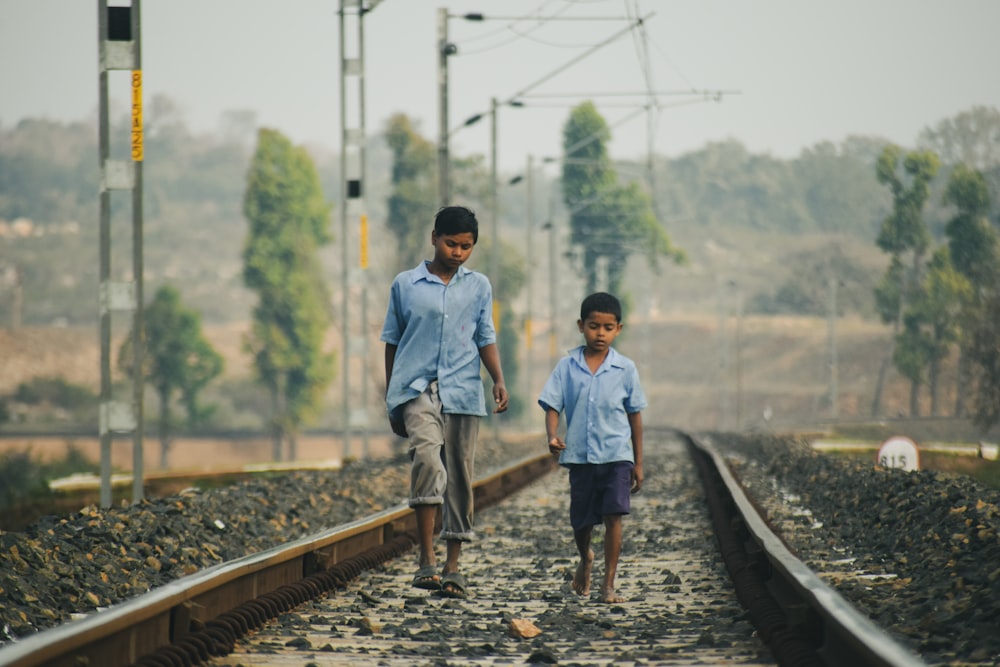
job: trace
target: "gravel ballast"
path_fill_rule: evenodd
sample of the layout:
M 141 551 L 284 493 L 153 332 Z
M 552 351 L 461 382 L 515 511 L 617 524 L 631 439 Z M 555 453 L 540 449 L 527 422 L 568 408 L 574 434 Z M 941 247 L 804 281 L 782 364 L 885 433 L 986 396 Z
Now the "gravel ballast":
M 793 551 L 858 608 L 932 664 L 991 663 L 1000 653 L 1000 536 L 1000 493 L 965 476 L 926 471 L 907 473 L 815 453 L 803 441 L 766 435 L 710 434 L 710 438 Z M 405 499 L 408 482 L 406 457 L 350 463 L 338 472 L 300 472 L 276 475 L 212 491 L 190 491 L 167 498 L 103 510 L 92 506 L 67 517 L 49 517 L 20 532 L 0 533 L 0 645 L 137 595 L 206 567 L 256 552 L 389 508 Z M 523 444 L 481 445 L 476 468 L 479 475 L 541 450 L 543 444 L 533 441 Z M 649 447 L 657 434 L 650 432 L 646 439 Z
M 176 495 L 108 508 L 89 506 L 71 515 L 45 517 L 20 532 L 0 532 L 0 645 L 136 596 L 207 567 L 255 553 L 379 512 L 405 501 L 409 486 L 409 458 L 404 453 L 397 457 L 349 461 L 339 470 L 274 473 L 230 486 L 208 490 L 189 489 Z M 479 476 L 540 451 L 544 444 L 522 438 L 510 438 L 500 442 L 481 436 L 474 468 Z
M 731 468 L 794 553 L 841 594 L 901 642 L 933 664 L 996 663 L 1000 647 L 1000 492 L 963 475 L 924 470 L 911 472 L 878 468 L 872 464 L 816 453 L 806 443 L 792 438 L 714 434 L 707 436 L 730 463 Z

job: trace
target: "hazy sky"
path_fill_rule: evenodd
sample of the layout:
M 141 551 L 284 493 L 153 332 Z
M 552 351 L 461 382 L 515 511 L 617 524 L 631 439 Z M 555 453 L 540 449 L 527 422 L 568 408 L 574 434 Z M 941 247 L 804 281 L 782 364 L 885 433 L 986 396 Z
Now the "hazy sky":
M 524 108 L 502 108 L 498 115 L 498 155 L 502 170 L 518 170 L 528 157 L 559 154 L 562 126 L 571 105 L 590 97 L 612 127 L 611 155 L 639 158 L 651 141 L 654 151 L 674 156 L 733 137 L 752 150 L 787 158 L 824 139 L 837 142 L 853 134 L 878 136 L 910 146 L 921 129 L 979 104 L 1000 108 L 1000 38 L 1000 0 L 672 0 L 450 0 L 384 0 L 365 18 L 367 127 L 370 135 L 380 129 L 391 114 L 402 111 L 416 118 L 425 137 L 438 141 L 436 19 L 439 6 L 456 15 L 476 11 L 497 18 L 476 24 L 456 17 L 448 20 L 449 36 L 459 50 L 450 60 L 450 124 L 454 129 L 470 116 L 489 109 L 491 96 L 503 101 L 527 89 Z M 260 124 L 278 129 L 297 142 L 339 147 L 338 0 L 145 0 L 142 4 L 142 50 L 145 100 L 162 93 L 179 102 L 188 125 L 198 131 L 215 131 L 225 110 L 255 110 Z M 9 127 L 25 117 L 46 117 L 66 121 L 97 117 L 97 0 L 0 0 L 0 126 Z M 452 151 L 487 153 L 491 141 L 486 120 L 453 133 Z M 660 95 L 661 109 L 647 118 L 639 92 L 732 91 L 715 102 L 696 95 Z M 563 70 L 582 53 L 625 29 L 628 15 L 651 15 L 641 30 L 625 34 Z M 126 74 L 113 74 L 111 96 L 124 108 L 129 92 Z M 608 20 L 573 20 L 569 17 L 603 17 Z

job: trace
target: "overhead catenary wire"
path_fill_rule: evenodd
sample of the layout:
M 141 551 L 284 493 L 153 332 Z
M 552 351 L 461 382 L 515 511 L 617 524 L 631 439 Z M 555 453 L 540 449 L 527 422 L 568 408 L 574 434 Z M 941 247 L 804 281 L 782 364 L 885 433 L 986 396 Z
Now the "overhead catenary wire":
M 655 14 L 650 13 L 632 22 L 626 28 L 617 32 L 593 46 L 584 52 L 576 56 L 546 75 L 525 87 L 508 98 L 504 103 L 505 104 L 522 97 L 527 93 L 542 84 L 548 81 L 585 58 L 591 55 L 598 50 L 615 41 L 623 35 L 630 31 L 636 21 L 640 22 L 648 20 Z
M 477 20 L 490 20 L 511 21 L 505 25 L 476 36 L 462 39 L 461 44 L 479 41 L 510 32 L 512 36 L 480 48 L 469 50 L 463 48 L 461 52 L 465 55 L 476 55 L 490 52 L 523 39 L 554 48 L 581 48 L 592 45 L 590 42 L 574 44 L 559 44 L 534 37 L 532 33 L 548 26 L 551 22 L 580 21 L 585 22 L 592 21 L 601 22 L 630 20 L 624 16 L 568 16 L 562 15 L 572 7 L 568 5 L 554 14 L 542 15 L 541 11 L 547 3 L 543 3 L 535 12 L 517 16 L 483 15 L 457 14 L 463 17 L 478 16 Z M 516 28 L 519 23 L 530 23 L 534 24 L 525 29 Z
M 555 0 L 546 0 L 533 11 L 520 17 L 513 19 L 513 24 L 523 21 L 540 21 L 536 27 L 536 29 L 543 27 L 550 17 L 545 17 L 541 16 L 543 9 L 548 5 L 552 4 Z M 497 27 L 475 36 L 464 38 L 461 42 L 466 43 L 481 41 L 508 31 L 509 25 Z M 481 53 L 497 48 L 498 45 L 494 45 L 477 51 L 466 52 L 469 53 Z M 560 13 L 569 9 L 571 5 L 565 5 Z M 507 40 L 504 44 L 508 43 L 515 40 Z
M 493 112 L 495 107 L 506 106 L 522 106 L 521 98 L 538 86 L 548 81 L 585 58 L 624 35 L 631 29 L 632 25 L 619 31 L 558 67 L 534 82 L 523 88 L 518 92 L 501 101 L 496 102 L 489 111 L 480 112 L 470 117 L 460 125 L 446 132 L 448 137 L 463 127 L 471 125 L 477 122 L 485 115 Z M 650 13 L 636 21 L 647 20 L 654 15 Z
M 631 96 L 646 98 L 647 138 L 646 161 L 651 164 L 653 148 L 657 143 L 656 136 L 661 130 L 663 109 L 679 105 L 666 103 L 662 97 L 676 95 L 697 95 L 706 100 L 721 101 L 722 95 L 737 94 L 732 90 L 705 90 L 692 86 L 686 89 L 656 90 L 653 67 L 652 41 L 644 23 L 653 17 L 653 13 L 641 15 L 641 0 L 625 0 L 622 16 L 573 16 L 566 13 L 570 6 L 581 7 L 580 3 L 565 3 L 560 7 L 553 7 L 551 2 L 542 2 L 534 10 L 512 16 L 465 14 L 466 18 L 474 16 L 476 20 L 507 21 L 503 28 L 460 42 L 477 41 L 504 31 L 514 31 L 521 38 L 557 46 L 552 40 L 538 39 L 538 31 L 557 21 L 606 21 L 613 19 L 628 21 L 627 27 L 575 56 L 561 66 L 513 94 L 498 101 L 497 106 L 525 106 L 522 98 L 565 97 L 578 97 L 582 99 L 619 98 L 612 102 L 605 99 L 597 106 L 604 108 L 626 108 L 634 105 L 621 101 Z M 626 92 L 594 92 L 581 95 L 562 93 L 545 93 L 537 90 L 602 47 L 630 32 L 638 61 L 641 84 Z M 483 111 L 471 117 L 462 125 L 453 128 L 448 132 L 449 136 L 487 115 L 491 111 Z M 540 108 L 553 105 L 532 103 L 531 106 Z M 476 54 L 482 50 L 467 52 L 463 49 L 462 54 Z M 691 81 L 674 67 L 686 82 Z

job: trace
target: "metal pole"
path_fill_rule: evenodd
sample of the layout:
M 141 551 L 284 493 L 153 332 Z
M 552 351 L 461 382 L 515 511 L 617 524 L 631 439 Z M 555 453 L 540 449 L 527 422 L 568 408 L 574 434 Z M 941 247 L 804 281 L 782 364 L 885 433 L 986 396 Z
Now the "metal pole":
M 534 288 L 533 281 L 535 260 L 534 245 L 534 204 L 533 181 L 533 157 L 530 153 L 527 157 L 526 176 L 527 209 L 525 222 L 527 231 L 526 265 L 526 279 L 527 287 L 525 312 L 525 399 L 529 405 L 533 402 L 531 398 L 533 390 L 533 329 L 532 325 Z
M 368 307 L 367 238 L 361 238 L 364 248 L 359 248 L 359 274 L 361 293 L 361 327 L 360 338 L 362 350 L 361 379 L 361 404 L 364 415 L 364 420 L 360 427 L 362 436 L 362 452 L 365 459 L 370 458 L 370 446 L 368 416 L 369 374 L 366 369 L 369 347 L 369 339 L 367 335 Z M 360 135 L 358 176 L 363 184 L 366 183 L 366 153 L 363 140 L 366 135 L 365 88 L 364 74 L 365 70 L 364 55 L 365 51 L 363 26 L 365 12 L 362 7 L 358 16 L 358 38 L 359 84 L 358 88 L 359 112 L 358 124 Z M 359 238 L 363 233 L 367 237 L 367 216 L 364 207 L 364 190 L 361 191 L 362 212 L 359 220 Z M 363 224 L 364 230 L 360 229 Z
M 350 319 L 349 314 L 350 292 L 350 266 L 348 216 L 347 203 L 348 196 L 347 175 L 347 147 L 348 146 L 346 88 L 345 5 L 347 1 L 341 0 L 340 7 L 339 36 L 340 84 L 340 119 L 341 141 L 340 166 L 341 174 L 340 223 L 341 259 L 342 263 L 341 280 L 341 324 L 342 346 L 341 358 L 343 427 L 342 434 L 342 456 L 344 460 L 350 458 L 351 446 L 350 402 L 350 374 L 349 370 L 350 352 Z
M 499 233 L 498 179 L 497 156 L 498 149 L 497 138 L 497 100 L 494 96 L 491 100 L 491 134 L 490 145 L 491 203 L 492 251 L 490 255 L 490 280 L 492 284 L 494 325 L 497 333 L 499 344 L 499 337 L 502 327 L 503 305 L 501 299 L 502 291 L 501 268 L 500 264 L 501 254 L 501 243 Z M 499 439 L 499 419 L 494 415 L 492 420 L 495 439 Z
M 367 334 L 368 308 L 367 267 L 367 214 L 365 204 L 366 157 L 365 144 L 366 130 L 364 40 L 364 16 L 379 3 L 375 0 L 366 5 L 358 0 L 342 0 L 340 13 L 341 105 L 341 159 L 342 181 L 341 213 L 343 280 L 342 290 L 343 348 L 342 358 L 344 416 L 343 455 L 346 460 L 351 454 L 352 428 L 361 433 L 362 456 L 366 458 L 370 455 L 368 412 L 370 378 L 367 369 L 369 343 Z M 351 337 L 350 304 L 355 285 L 359 296 L 358 337 Z M 352 233 L 348 218 L 356 219 L 359 242 L 357 263 L 352 267 L 350 248 Z M 357 365 L 360 382 L 359 395 L 353 398 L 359 405 L 351 409 L 350 376 L 354 361 Z M 356 41 L 350 54 L 346 45 L 347 33 L 346 24 L 349 17 L 353 17 Z M 355 96 L 357 117 L 348 119 L 348 96 Z M 353 13 L 347 11 L 347 6 L 353 8 Z
M 143 417 L 144 389 L 144 342 L 141 334 L 143 319 L 143 179 L 143 146 L 141 32 L 141 0 L 133 0 L 131 9 L 132 37 L 134 49 L 132 114 L 133 118 L 132 135 L 134 180 L 132 192 L 133 244 L 133 276 L 135 292 L 135 301 L 132 330 L 132 340 L 135 362 L 133 368 L 133 412 L 135 423 L 133 434 L 133 502 L 138 502 L 144 498 L 144 421 Z
M 99 282 L 103 290 L 110 280 L 110 224 L 111 194 L 107 184 L 102 182 L 99 197 L 100 202 L 99 221 Z M 111 316 L 108 308 L 101 307 L 99 315 L 99 333 L 101 378 L 100 385 L 100 410 L 105 411 L 111 400 L 111 371 L 110 354 Z M 110 156 L 110 134 L 108 92 L 108 68 L 101 67 L 99 73 L 99 161 L 103 174 Z M 110 507 L 112 502 L 111 475 L 111 453 L 112 435 L 106 424 L 106 420 L 102 418 L 100 429 L 100 503 L 102 507 Z M 108 39 L 108 9 L 106 0 L 98 0 L 99 22 L 99 40 L 102 45 Z
M 554 217 L 554 207 L 550 198 L 549 223 L 548 222 L 549 231 L 548 247 L 549 281 L 549 368 L 553 368 L 556 362 L 557 348 L 557 285 L 558 273 L 556 269 L 556 227 Z
M 497 144 L 497 100 L 494 96 L 491 100 L 491 107 L 490 116 L 491 120 L 490 137 L 490 199 L 492 238 L 492 251 L 490 255 L 490 278 L 493 285 L 495 311 L 499 316 L 500 292 L 500 250 L 501 246 L 499 235 L 498 191 Z M 498 321 L 494 323 L 499 333 L 500 322 Z
M 438 178 L 438 193 L 439 207 L 447 206 L 450 201 L 450 169 L 448 117 L 448 40 L 448 13 L 446 8 L 439 8 L 437 19 L 438 79 L 439 107 Z
M 99 417 L 101 488 L 101 506 L 108 507 L 112 503 L 111 460 L 113 433 L 131 432 L 133 436 L 133 501 L 143 498 L 143 434 L 142 411 L 144 380 L 143 376 L 142 301 L 143 246 L 142 239 L 142 192 L 141 183 L 143 154 L 142 75 L 139 42 L 140 15 L 139 0 L 130 6 L 108 7 L 107 0 L 98 0 L 98 38 L 99 78 L 99 159 L 101 168 L 99 234 L 100 277 L 99 314 L 101 389 Z M 111 190 L 130 190 L 132 209 L 132 281 L 112 282 L 111 277 Z M 131 89 L 130 160 L 111 160 L 108 92 L 109 86 L 108 73 L 112 70 L 130 71 Z M 112 316 L 114 311 L 128 311 L 132 316 L 132 389 L 130 402 L 114 400 L 111 373 Z

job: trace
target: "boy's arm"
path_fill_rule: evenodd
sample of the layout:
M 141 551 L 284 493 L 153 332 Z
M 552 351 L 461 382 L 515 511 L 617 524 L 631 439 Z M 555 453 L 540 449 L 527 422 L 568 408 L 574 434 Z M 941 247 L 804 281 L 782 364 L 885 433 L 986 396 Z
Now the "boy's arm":
M 388 389 L 391 376 L 394 365 L 394 361 L 397 349 L 397 346 L 389 343 L 385 343 L 385 358 L 384 362 L 385 368 L 385 377 L 386 393 L 388 393 Z
M 641 489 L 644 477 L 643 468 L 643 437 L 641 411 L 628 414 L 628 420 L 631 432 L 631 438 L 635 463 L 632 475 L 632 493 L 638 493 Z
M 397 349 L 396 345 L 385 343 L 385 350 L 384 358 L 385 368 L 385 374 L 386 394 L 387 396 Z M 404 423 L 394 420 L 390 415 L 390 425 L 394 434 L 404 438 L 408 436 Z
M 559 412 L 551 408 L 547 408 L 545 412 L 545 424 L 546 436 L 550 453 L 555 454 L 559 454 L 564 450 L 566 446 L 564 441 L 558 437 Z
M 479 354 L 482 362 L 493 380 L 493 396 L 496 406 L 493 412 L 498 413 L 506 411 L 508 406 L 509 396 L 505 386 L 498 347 L 494 342 L 479 348 Z

